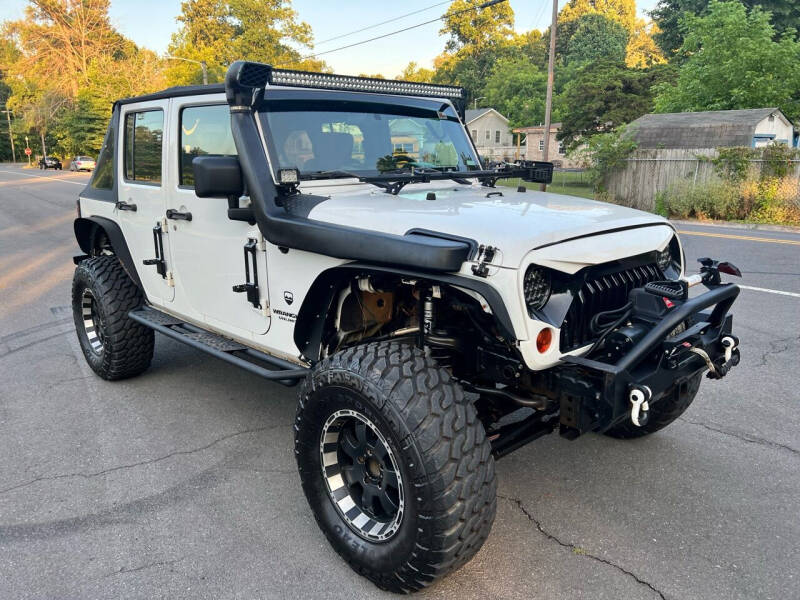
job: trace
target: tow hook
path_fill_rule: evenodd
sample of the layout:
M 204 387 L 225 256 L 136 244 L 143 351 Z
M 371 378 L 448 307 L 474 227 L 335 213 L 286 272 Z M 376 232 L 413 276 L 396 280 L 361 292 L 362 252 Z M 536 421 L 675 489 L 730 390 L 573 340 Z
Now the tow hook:
M 719 365 L 712 360 L 706 351 L 700 348 L 691 348 L 689 351 L 701 356 L 705 361 L 709 371 L 707 375 L 710 379 L 721 379 L 735 366 L 739 363 L 740 355 L 737 349 L 738 345 L 738 339 L 734 336 L 729 335 L 723 337 L 720 342 L 724 350 L 724 359 Z
M 652 396 L 652 392 L 648 386 L 631 385 L 629 397 L 632 404 L 631 413 L 631 420 L 635 426 L 640 427 L 645 426 L 649 419 L 649 401 Z

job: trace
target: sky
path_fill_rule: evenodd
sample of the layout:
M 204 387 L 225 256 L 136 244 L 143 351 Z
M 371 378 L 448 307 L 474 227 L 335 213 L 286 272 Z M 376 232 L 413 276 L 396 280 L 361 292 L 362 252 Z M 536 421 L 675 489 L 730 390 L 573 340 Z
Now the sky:
M 292 4 L 301 19 L 312 26 L 316 43 L 314 52 L 322 52 L 429 20 L 441 15 L 448 8 L 445 4 L 361 33 L 324 43 L 329 38 L 437 4 L 442 0 L 408 0 L 398 3 L 381 2 L 374 0 L 293 0 Z M 349 49 L 320 56 L 339 74 L 380 73 L 388 77 L 396 77 L 410 60 L 424 67 L 431 67 L 433 58 L 443 51 L 445 40 L 438 32 L 441 24 L 437 22 L 400 34 Z M 180 0 L 112 0 L 110 12 L 113 23 L 118 30 L 139 45 L 163 54 L 177 25 L 175 18 L 180 12 Z M 549 0 L 508 0 L 515 13 L 515 29 L 521 32 L 534 28 L 542 30 L 549 25 L 552 6 Z M 26 0 L 0 0 L 0 21 L 19 18 L 23 15 Z M 636 0 L 640 14 L 653 8 L 658 0 Z M 560 7 L 568 0 L 559 0 Z

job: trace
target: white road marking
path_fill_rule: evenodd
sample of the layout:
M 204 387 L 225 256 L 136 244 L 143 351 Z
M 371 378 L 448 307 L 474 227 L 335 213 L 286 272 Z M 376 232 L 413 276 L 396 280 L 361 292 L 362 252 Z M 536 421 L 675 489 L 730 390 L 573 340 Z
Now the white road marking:
M 749 286 L 745 285 L 737 284 L 740 288 L 748 290 L 775 294 L 798 298 L 800 298 L 800 293 L 789 292 L 764 288 Z
M 0 173 L 6 173 L 14 175 L 18 175 L 27 177 L 44 178 L 69 183 L 76 185 L 80 185 L 85 187 L 88 183 L 85 181 L 70 181 L 70 180 L 57 177 L 48 177 L 44 175 L 40 174 L 38 175 L 34 174 L 22 173 L 15 171 L 4 170 L 0 170 Z

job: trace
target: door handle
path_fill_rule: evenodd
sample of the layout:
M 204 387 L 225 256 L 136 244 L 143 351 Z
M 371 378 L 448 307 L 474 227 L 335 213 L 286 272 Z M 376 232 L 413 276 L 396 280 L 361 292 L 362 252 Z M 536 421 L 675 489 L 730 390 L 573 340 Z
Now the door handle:
M 167 219 L 175 220 L 179 220 L 192 221 L 192 216 L 191 212 L 180 212 L 173 209 L 168 209 L 166 212 Z
M 118 201 L 114 206 L 119 210 L 124 211 L 128 211 L 137 212 L 137 205 L 133 203 L 128 203 L 123 201 Z

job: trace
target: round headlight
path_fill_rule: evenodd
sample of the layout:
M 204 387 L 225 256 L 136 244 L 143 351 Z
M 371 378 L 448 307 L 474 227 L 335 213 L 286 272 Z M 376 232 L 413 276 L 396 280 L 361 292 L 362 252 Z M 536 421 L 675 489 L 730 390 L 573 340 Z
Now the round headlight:
M 550 273 L 547 269 L 534 265 L 530 265 L 526 272 L 524 280 L 524 291 L 525 299 L 528 310 L 531 315 L 532 311 L 541 310 L 547 302 L 550 296 L 551 290 L 551 280 Z
M 657 261 L 658 266 L 660 270 L 664 273 L 670 267 L 672 260 L 670 249 L 670 244 L 663 251 L 658 252 Z
M 658 252 L 656 258 L 657 265 L 659 269 L 666 278 L 670 280 L 676 280 L 680 277 L 683 259 L 681 253 L 680 245 L 678 241 L 677 236 L 673 235 L 667 246 L 663 250 Z

